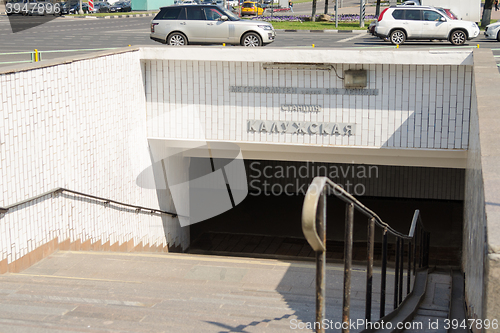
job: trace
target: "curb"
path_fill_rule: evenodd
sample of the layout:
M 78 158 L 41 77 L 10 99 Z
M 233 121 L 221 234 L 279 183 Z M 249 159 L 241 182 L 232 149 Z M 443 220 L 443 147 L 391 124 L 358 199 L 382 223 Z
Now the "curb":
M 158 13 L 156 12 L 153 13 L 143 14 L 118 15 L 100 16 L 61 16 L 61 18 L 68 19 L 112 19 L 123 18 L 144 17 L 154 16 Z
M 291 33 L 299 32 L 318 33 L 350 33 L 361 34 L 368 33 L 368 30 L 299 30 L 279 29 L 275 29 L 276 32 L 282 32 Z

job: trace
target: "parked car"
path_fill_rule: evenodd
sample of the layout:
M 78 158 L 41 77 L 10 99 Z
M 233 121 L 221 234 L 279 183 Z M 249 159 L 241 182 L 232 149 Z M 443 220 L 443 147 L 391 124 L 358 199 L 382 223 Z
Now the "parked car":
M 381 38 L 387 39 L 393 44 L 397 45 L 402 44 L 407 40 L 448 40 L 454 45 L 463 45 L 466 41 L 474 38 L 479 35 L 479 28 L 475 22 L 458 20 L 454 20 L 433 7 L 419 6 L 395 6 L 384 9 L 380 15 L 375 27 L 375 35 Z
M 242 5 L 241 10 L 241 16 L 250 15 L 262 15 L 264 11 L 264 9 L 256 2 L 249 1 L 245 1 Z
M 59 4 L 60 8 L 60 14 L 63 15 L 69 14 L 70 8 L 71 10 L 70 2 L 68 1 L 64 2 L 60 2 Z
M 69 13 L 72 14 L 78 14 L 79 12 L 80 6 L 79 4 L 75 4 L 71 9 L 70 7 Z M 85 14 L 91 13 L 90 12 L 90 11 L 87 3 L 82 3 L 82 9 Z
M 370 23 L 367 29 L 370 34 L 375 36 L 376 35 L 375 33 L 375 29 L 377 21 L 375 20 L 371 22 Z
M 498 23 L 493 23 L 486 26 L 484 33 L 484 36 L 488 39 L 495 39 L 498 41 L 500 41 L 500 22 L 496 22 Z
M 132 11 L 131 6 L 131 2 L 129 1 L 120 2 L 122 7 L 120 11 L 123 12 L 130 12 Z
M 272 25 L 268 22 L 249 20 L 243 20 L 226 9 L 213 5 L 202 5 L 194 6 L 175 5 L 167 7 L 163 7 L 151 22 L 151 31 L 150 38 L 156 41 L 170 45 L 205 44 L 221 43 L 234 44 L 238 44 L 251 47 L 265 45 L 271 43 L 275 40 L 276 33 Z

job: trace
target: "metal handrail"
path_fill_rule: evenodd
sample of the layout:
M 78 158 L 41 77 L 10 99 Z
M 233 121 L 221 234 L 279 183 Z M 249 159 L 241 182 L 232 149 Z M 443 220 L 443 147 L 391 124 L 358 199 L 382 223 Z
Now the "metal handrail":
M 407 283 L 406 294 L 410 294 L 412 267 L 414 275 L 417 267 L 417 255 L 419 268 L 428 266 L 430 236 L 423 226 L 419 210 L 415 211 L 408 235 L 395 230 L 370 209 L 365 206 L 340 186 L 325 177 L 316 177 L 309 187 L 304 201 L 302 215 L 302 226 L 303 232 L 308 242 L 316 253 L 316 322 L 320 323 L 316 328 L 316 332 L 323 333 L 324 329 L 322 324 L 325 317 L 325 299 L 326 295 L 325 284 L 326 249 L 326 202 L 327 194 L 331 193 L 346 203 L 346 207 L 344 259 L 344 285 L 342 323 L 342 333 L 349 333 L 349 322 L 351 281 L 354 209 L 368 217 L 367 271 L 365 307 L 365 322 L 371 322 L 371 314 L 373 278 L 374 237 L 376 225 L 383 229 L 382 261 L 381 275 L 380 318 L 385 317 L 387 263 L 388 241 L 388 232 L 396 237 L 395 270 L 394 301 L 394 310 L 402 303 L 403 299 L 404 242 L 408 239 Z
M 177 214 L 157 209 L 134 205 L 129 204 L 88 194 L 60 187 L 59 187 L 43 193 L 39 195 L 29 198 L 8 206 L 4 207 L 0 207 L 0 213 L 7 213 L 11 209 L 41 198 L 48 195 L 66 192 L 72 193 L 77 195 L 94 199 L 102 201 L 106 204 L 112 203 L 123 206 L 127 207 L 134 208 L 138 211 L 144 210 L 145 211 L 149 211 L 152 213 L 157 213 L 170 215 L 176 218 Z

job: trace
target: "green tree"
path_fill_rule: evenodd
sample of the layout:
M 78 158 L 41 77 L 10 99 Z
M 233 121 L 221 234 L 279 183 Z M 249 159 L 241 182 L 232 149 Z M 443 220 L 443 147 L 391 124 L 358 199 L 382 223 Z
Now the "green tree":
M 492 9 L 494 1 L 495 0 L 485 0 L 481 22 L 481 27 L 486 27 L 489 23 L 490 25 L 491 13 Z

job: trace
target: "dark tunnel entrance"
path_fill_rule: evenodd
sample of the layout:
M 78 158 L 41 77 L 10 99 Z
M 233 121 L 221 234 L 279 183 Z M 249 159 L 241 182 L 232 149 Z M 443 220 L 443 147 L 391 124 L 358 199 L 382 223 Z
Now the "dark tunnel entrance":
M 245 165 L 249 192 L 246 198 L 234 208 L 210 219 L 190 226 L 191 244 L 188 252 L 193 253 L 291 259 L 314 258 L 314 253 L 304 238 L 301 227 L 302 204 L 307 187 L 315 176 L 326 176 L 342 186 L 399 232 L 407 233 L 415 210 L 419 209 L 426 229 L 431 232 L 431 264 L 458 266 L 461 260 L 464 182 L 464 169 L 373 165 L 251 160 L 246 160 Z M 327 202 L 327 258 L 332 261 L 343 259 L 345 204 L 331 194 Z M 355 215 L 353 260 L 364 260 L 366 256 L 366 241 L 367 219 L 359 213 Z M 382 233 L 376 233 L 375 260 L 378 252 Z

